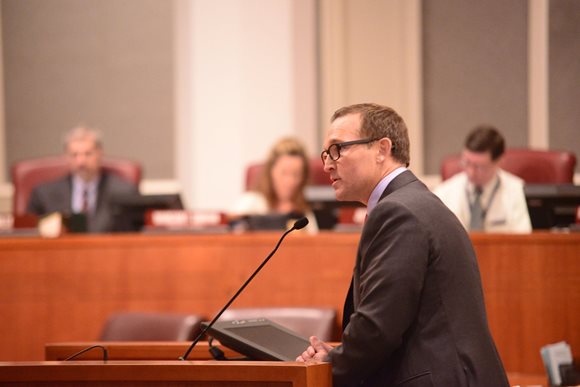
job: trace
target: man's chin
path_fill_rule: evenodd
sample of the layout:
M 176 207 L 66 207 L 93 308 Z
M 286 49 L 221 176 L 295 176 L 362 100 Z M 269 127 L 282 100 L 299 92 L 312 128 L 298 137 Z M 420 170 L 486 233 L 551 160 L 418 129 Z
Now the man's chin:
M 336 200 L 339 201 L 349 201 L 348 195 L 346 195 L 346 193 L 341 190 L 336 190 L 335 188 L 335 192 Z
M 96 178 L 96 174 L 94 174 L 86 172 L 77 172 L 76 175 L 84 181 L 91 181 Z

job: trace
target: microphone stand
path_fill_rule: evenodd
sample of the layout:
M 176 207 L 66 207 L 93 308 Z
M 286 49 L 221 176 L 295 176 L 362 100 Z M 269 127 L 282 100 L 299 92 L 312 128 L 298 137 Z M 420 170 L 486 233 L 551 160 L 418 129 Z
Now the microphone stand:
M 183 356 L 179 357 L 179 360 L 186 360 L 189 355 L 195 346 L 205 334 L 215 323 L 223 313 L 233 302 L 271 258 L 277 250 L 284 239 L 289 233 L 297 229 L 300 229 L 304 227 L 308 224 L 308 220 L 305 218 L 301 218 L 288 230 L 284 233 L 273 250 L 264 260 L 248 279 L 245 282 L 234 295 L 205 328 L 199 333 Z

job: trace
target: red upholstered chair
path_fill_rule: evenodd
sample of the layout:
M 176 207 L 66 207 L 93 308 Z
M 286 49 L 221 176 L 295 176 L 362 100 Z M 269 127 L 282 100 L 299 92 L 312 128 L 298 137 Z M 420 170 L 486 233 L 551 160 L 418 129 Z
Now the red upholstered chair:
M 104 341 L 191 341 L 200 333 L 201 329 L 202 316 L 190 314 L 151 313 L 130 312 L 120 312 L 110 316 L 105 324 L 100 336 L 99 340 Z
M 311 159 L 309 162 L 309 166 L 310 176 L 308 184 L 311 185 L 331 185 L 331 182 L 329 176 L 323 169 L 323 165 L 320 159 Z M 249 166 L 246 170 L 246 177 L 245 182 L 246 186 L 246 190 L 250 190 L 254 188 L 258 182 L 260 177 L 261 172 L 263 167 L 263 163 L 254 163 Z
M 20 217 L 26 213 L 26 209 L 31 192 L 38 185 L 58 178 L 68 173 L 68 165 L 65 156 L 50 156 L 39 158 L 29 159 L 16 162 L 12 165 L 11 170 L 12 181 L 14 189 L 13 198 L 13 214 Z M 142 169 L 140 164 L 132 161 L 120 159 L 105 158 L 102 163 L 104 169 L 110 172 L 115 173 L 138 185 L 141 179 Z
M 231 308 L 226 310 L 222 315 L 219 320 L 223 321 L 236 320 L 243 320 L 261 318 L 265 318 L 296 332 L 304 337 L 308 337 L 314 335 L 325 341 L 332 341 L 337 339 L 338 326 L 336 310 L 329 308 L 301 307 L 263 307 L 261 308 Z
M 576 163 L 576 157 L 574 153 L 565 151 L 545 150 L 535 150 L 523 148 L 511 148 L 506 150 L 499 164 L 501 168 L 523 179 L 526 183 L 533 184 L 560 184 L 573 183 L 574 172 Z M 456 174 L 462 171 L 460 164 L 460 155 L 455 154 L 447 157 L 442 161 L 440 171 L 442 180 L 446 180 Z

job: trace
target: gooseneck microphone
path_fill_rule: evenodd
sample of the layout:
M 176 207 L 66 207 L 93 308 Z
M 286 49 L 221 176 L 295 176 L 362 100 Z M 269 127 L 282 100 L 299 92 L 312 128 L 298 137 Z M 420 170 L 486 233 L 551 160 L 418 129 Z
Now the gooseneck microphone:
M 295 222 L 293 226 L 284 233 L 273 250 L 264 260 L 233 296 L 205 328 L 199 333 L 183 356 L 178 359 L 181 360 L 186 360 L 189 355 L 195 346 L 205 334 L 215 323 L 224 312 L 233 302 L 271 258 L 275 253 L 284 239 L 290 232 L 304 228 L 309 222 L 306 217 L 302 217 Z

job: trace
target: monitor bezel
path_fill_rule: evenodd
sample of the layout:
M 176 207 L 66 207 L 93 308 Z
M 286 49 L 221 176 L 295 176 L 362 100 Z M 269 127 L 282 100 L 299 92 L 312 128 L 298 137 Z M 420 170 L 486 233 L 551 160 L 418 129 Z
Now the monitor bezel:
M 266 318 L 258 318 L 254 319 L 218 321 L 208 329 L 207 334 L 218 340 L 223 345 L 253 360 L 282 361 L 295 361 L 300 352 L 293 357 L 263 346 L 245 337 L 235 333 L 235 327 L 272 327 L 276 329 L 277 334 L 284 336 L 287 339 L 295 340 L 301 344 L 304 344 L 304 351 L 310 344 L 309 340 L 293 331 L 286 328 Z M 205 327 L 210 323 L 204 322 L 201 327 Z

